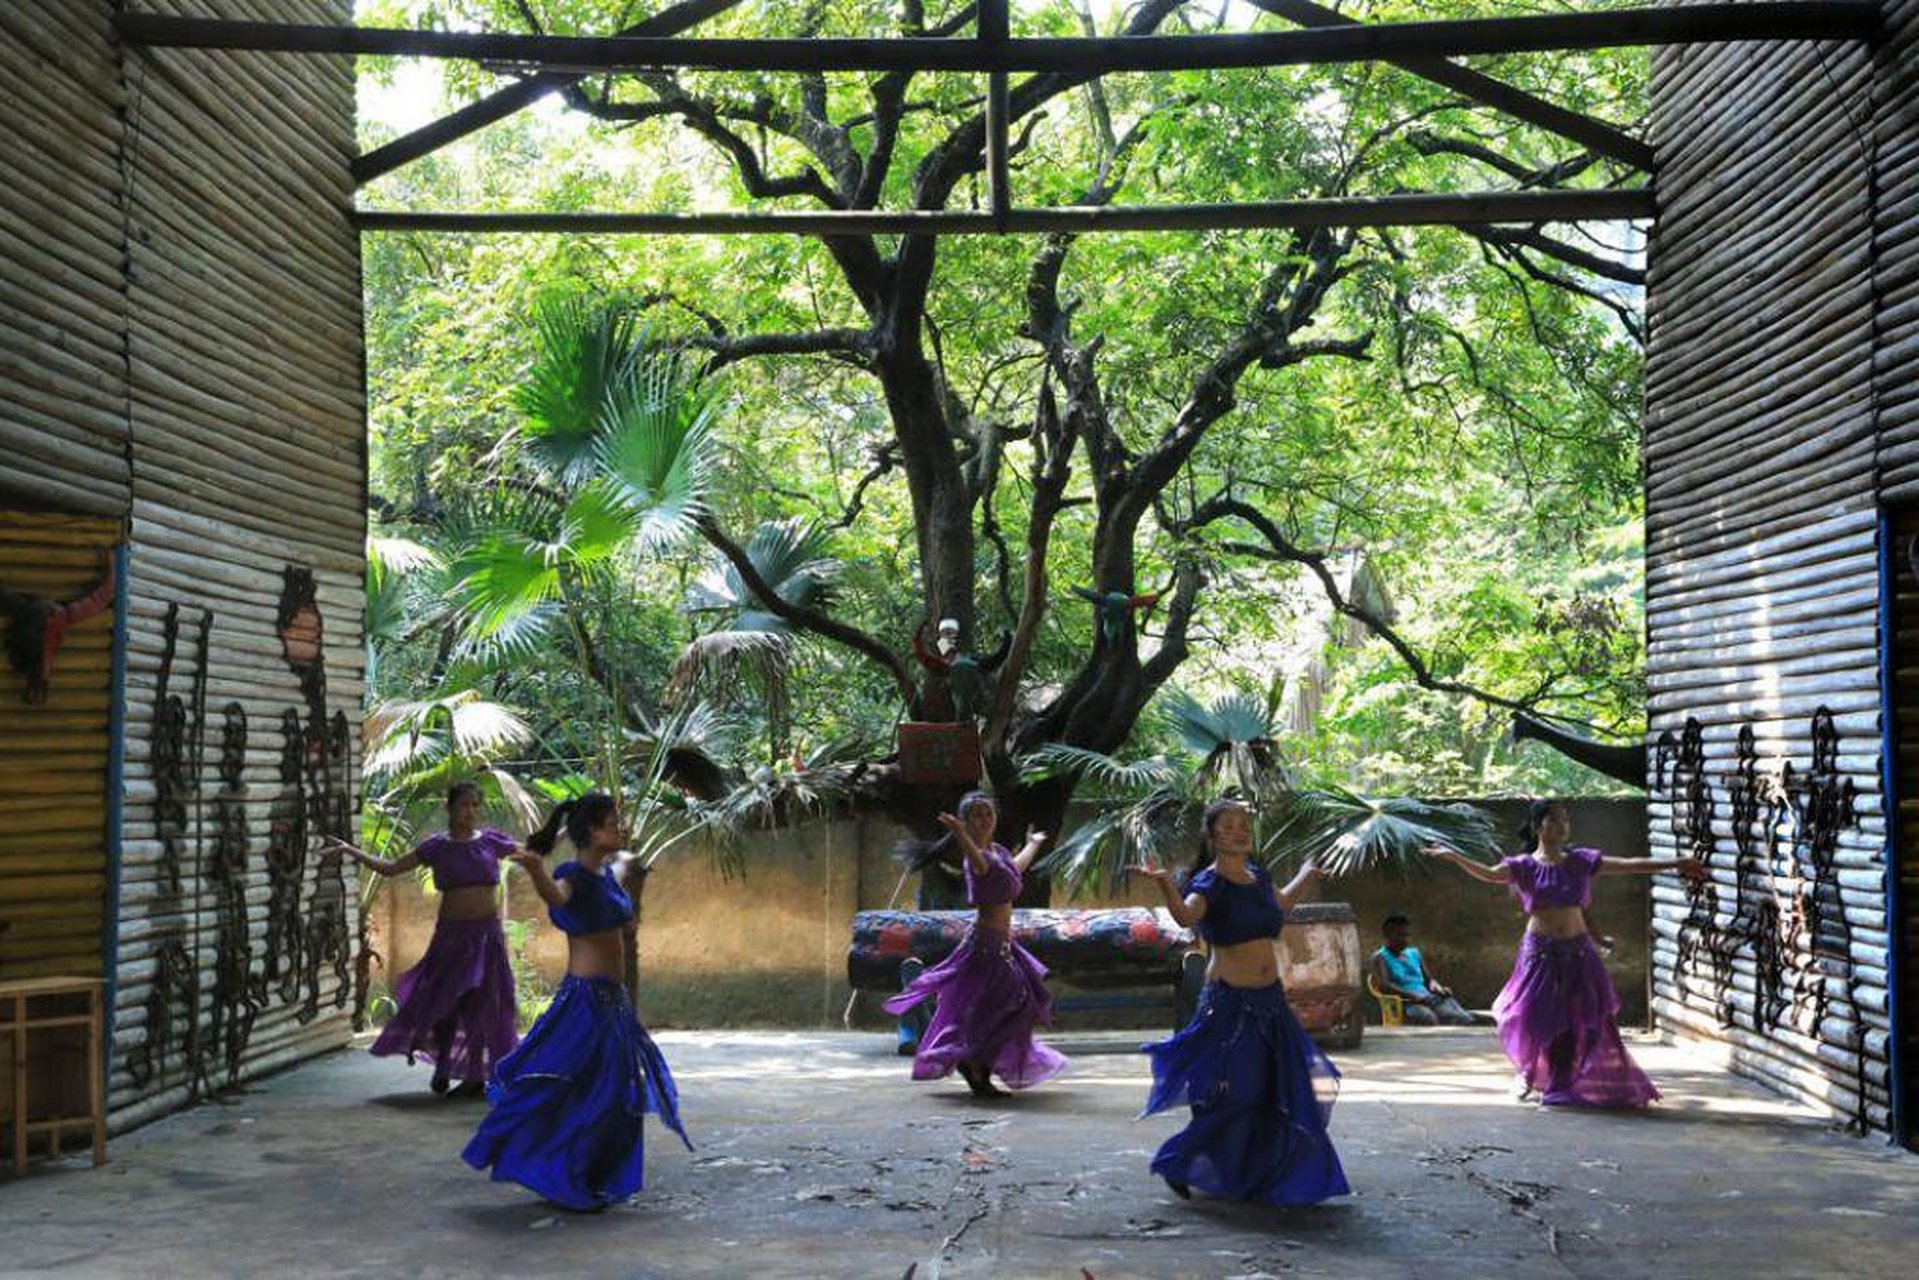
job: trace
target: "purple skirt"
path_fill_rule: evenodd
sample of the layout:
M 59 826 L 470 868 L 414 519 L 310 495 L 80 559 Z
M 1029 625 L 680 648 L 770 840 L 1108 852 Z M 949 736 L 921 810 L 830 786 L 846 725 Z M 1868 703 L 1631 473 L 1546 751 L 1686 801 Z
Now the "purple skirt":
M 1560 939 L 1529 932 L 1524 935 L 1513 974 L 1493 1004 L 1504 1049 L 1527 1085 L 1540 1093 L 1544 1104 L 1616 1108 L 1644 1107 L 1660 1094 L 1627 1052 L 1615 1023 L 1620 1003 L 1601 956 L 1589 935 Z
M 912 1079 L 925 1080 L 944 1077 L 962 1063 L 984 1066 L 1013 1089 L 1024 1089 L 1048 1080 L 1064 1069 L 1067 1058 L 1032 1037 L 1035 1026 L 1050 1023 L 1050 995 L 1045 985 L 1046 968 L 1007 934 L 975 926 L 946 960 L 923 973 L 883 1007 L 896 1015 L 927 999 L 936 999 L 934 1014 L 914 1056 Z
M 496 918 L 439 921 L 422 960 L 398 979 L 395 992 L 398 1010 L 369 1050 L 377 1056 L 405 1054 L 410 1062 L 420 1057 L 441 1066 L 445 1075 L 467 1081 L 486 1082 L 494 1066 L 519 1043 L 514 984 L 502 922 Z M 449 1023 L 453 1032 L 442 1061 L 439 1027 Z

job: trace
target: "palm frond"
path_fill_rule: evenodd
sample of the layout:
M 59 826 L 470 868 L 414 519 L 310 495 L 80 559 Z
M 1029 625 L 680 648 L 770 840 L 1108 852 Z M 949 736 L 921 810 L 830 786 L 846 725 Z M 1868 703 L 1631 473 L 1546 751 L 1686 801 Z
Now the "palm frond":
M 410 793 L 449 777 L 484 767 L 493 754 L 527 743 L 534 737 L 531 728 L 510 708 L 484 698 L 477 690 L 462 689 L 423 699 L 389 700 L 372 706 L 363 719 L 363 768 L 367 776 L 391 780 L 393 790 Z
M 544 817 L 542 802 L 515 774 L 496 766 L 486 770 L 482 776 L 497 788 L 503 802 L 517 820 L 518 831 L 528 832 L 538 828 Z
M 463 754 L 475 756 L 530 742 L 534 735 L 531 727 L 509 708 L 499 703 L 485 700 L 477 691 L 467 690 L 447 702 L 454 745 Z
M 1331 875 L 1342 875 L 1390 862 L 1421 863 L 1426 845 L 1442 845 L 1483 861 L 1498 857 L 1498 838 L 1490 818 L 1468 805 L 1438 805 L 1407 798 L 1369 798 L 1338 788 L 1287 793 L 1261 817 L 1276 819 L 1261 848 L 1262 858 L 1274 862 L 1316 862 Z
M 443 595 L 461 621 L 464 640 L 475 649 L 514 649 L 534 643 L 544 636 L 552 604 L 562 590 L 561 564 L 566 560 L 564 513 L 545 498 L 498 488 L 460 505 L 447 518 L 445 529 L 449 551 L 440 582 Z
M 1291 779 L 1279 746 L 1280 731 L 1267 703 L 1245 692 L 1230 692 L 1205 703 L 1182 691 L 1174 690 L 1164 698 L 1161 717 L 1187 750 L 1201 759 L 1197 778 L 1206 785 L 1232 787 L 1251 800 L 1269 796 L 1289 786 Z
M 702 683 L 724 685 L 744 682 L 756 687 L 768 709 L 782 709 L 789 703 L 789 658 L 793 640 L 789 635 L 764 631 L 728 629 L 697 637 L 681 652 L 670 671 L 665 693 L 669 700 L 680 701 L 691 695 Z
M 376 565 L 383 571 L 402 575 L 424 568 L 437 567 L 443 560 L 432 548 L 413 540 L 387 535 L 369 535 L 367 539 L 367 558 L 370 565 Z
M 1062 743 L 1046 743 L 1022 758 L 1023 774 L 1029 781 L 1042 781 L 1052 777 L 1072 776 L 1091 781 L 1113 792 L 1125 794 L 1135 794 L 1177 785 L 1187 772 L 1176 761 L 1160 754 L 1130 764 L 1103 753 Z
M 554 552 L 571 567 L 583 573 L 589 573 L 612 562 L 629 547 L 638 533 L 643 516 L 628 502 L 622 487 L 604 479 L 598 479 L 577 490 L 566 503 L 554 541 Z
M 1107 894 L 1117 893 L 1125 884 L 1127 868 L 1148 860 L 1163 863 L 1175 860 L 1193 847 L 1192 821 L 1197 799 L 1181 778 L 1153 788 L 1129 804 L 1106 809 L 1064 835 L 1039 861 L 1038 868 L 1055 877 L 1074 894 L 1093 887 Z
M 513 396 L 514 404 L 525 417 L 522 435 L 534 457 L 569 488 L 584 481 L 594 471 L 609 398 L 630 377 L 640 333 L 639 321 L 630 308 L 585 297 L 543 299 L 534 309 L 532 322 L 535 338 L 535 356 Z
M 401 641 L 432 611 L 419 608 L 416 598 L 422 593 L 410 588 L 414 573 L 444 568 L 440 555 L 424 545 L 407 539 L 374 535 L 367 538 L 363 632 L 367 664 L 367 683 L 376 684 L 382 648 Z
M 638 361 L 609 393 L 595 455 L 599 475 L 633 514 L 636 548 L 643 553 L 657 552 L 689 534 L 697 517 L 704 511 L 711 470 L 710 439 L 720 400 L 712 384 L 702 381 L 690 363 L 674 353 L 656 350 Z
M 1243 692 L 1230 692 L 1204 704 L 1186 691 L 1174 690 L 1164 698 L 1162 716 L 1187 749 L 1202 757 L 1208 757 L 1231 744 L 1273 740 L 1278 735 L 1260 701 Z
M 834 585 L 844 566 L 830 554 L 828 533 L 810 521 L 796 518 L 779 521 L 761 521 L 743 549 L 758 574 L 783 600 L 796 605 L 817 608 L 831 605 Z M 783 632 L 789 628 L 784 619 L 757 607 L 757 598 L 731 562 L 721 558 L 688 589 L 687 608 L 693 612 L 724 611 L 735 613 L 732 629 Z

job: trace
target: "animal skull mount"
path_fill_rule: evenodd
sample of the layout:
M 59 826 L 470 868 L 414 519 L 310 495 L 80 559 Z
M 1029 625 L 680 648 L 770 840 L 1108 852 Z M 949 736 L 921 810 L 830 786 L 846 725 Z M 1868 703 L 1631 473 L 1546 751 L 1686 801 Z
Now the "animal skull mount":
M 107 610 L 113 603 L 117 584 L 115 563 L 109 552 L 102 579 L 89 593 L 63 604 L 35 594 L 0 590 L 0 611 L 9 623 L 5 644 L 9 664 L 26 678 L 26 702 L 36 706 L 46 702 L 57 654 L 72 627 Z

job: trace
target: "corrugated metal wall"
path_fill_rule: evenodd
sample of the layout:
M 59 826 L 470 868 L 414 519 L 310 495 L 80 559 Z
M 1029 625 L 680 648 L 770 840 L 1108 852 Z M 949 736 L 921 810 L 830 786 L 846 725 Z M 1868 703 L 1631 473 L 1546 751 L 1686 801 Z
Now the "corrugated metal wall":
M 1889 964 L 1881 703 L 1878 462 L 1885 267 L 1912 250 L 1881 245 L 1875 270 L 1873 104 L 1886 64 L 1857 43 L 1774 42 L 1658 52 L 1654 62 L 1653 135 L 1660 156 L 1658 216 L 1651 243 L 1646 411 L 1650 713 L 1656 770 L 1650 832 L 1655 854 L 1706 856 L 1713 880 L 1701 890 L 1664 882 L 1655 890 L 1655 1012 L 1668 1027 L 1723 1043 L 1734 1066 L 1823 1105 L 1858 1128 L 1890 1127 Z
M 125 363 L 124 229 L 115 207 L 121 157 L 121 85 L 110 41 L 108 4 L 32 2 L 0 4 L 0 113 L 6 121 L 7 143 L 0 147 L 0 373 L 0 507 L 52 505 L 71 512 L 124 517 L 130 502 Z
M 123 830 L 111 1108 L 116 1128 L 139 1122 L 201 1092 L 344 1042 L 355 1003 L 358 909 L 340 864 L 312 850 L 322 831 L 349 828 L 357 794 L 364 516 L 364 406 L 358 242 L 351 225 L 354 89 L 351 59 L 169 51 L 124 54 L 110 42 L 108 0 L 26 0 L 0 10 L 0 95 L 42 108 L 31 175 L 0 187 L 0 226 L 49 224 L 0 270 L 1 297 L 39 298 L 38 309 L 0 320 L 0 379 L 12 374 L 31 390 L 0 408 L 0 449 L 19 442 L 31 462 L 0 482 L 8 502 L 120 515 L 131 546 Z M 320 23 L 350 22 L 349 0 L 170 0 L 144 9 L 235 18 Z
M 1919 0 L 1896 0 L 1888 6 L 1893 38 L 1879 54 L 1874 109 L 1877 197 L 1874 237 L 1878 255 L 1875 276 L 1879 323 L 1876 378 L 1883 499 L 1892 510 L 1895 535 L 1890 555 L 1897 594 L 1894 608 L 1896 672 L 1890 685 L 1898 744 L 1899 833 L 1896 871 L 1899 917 L 1894 926 L 1904 944 L 1897 958 L 1904 1103 L 1904 1141 L 1919 1149 L 1919 582 L 1915 582 L 1913 550 L 1919 545 Z

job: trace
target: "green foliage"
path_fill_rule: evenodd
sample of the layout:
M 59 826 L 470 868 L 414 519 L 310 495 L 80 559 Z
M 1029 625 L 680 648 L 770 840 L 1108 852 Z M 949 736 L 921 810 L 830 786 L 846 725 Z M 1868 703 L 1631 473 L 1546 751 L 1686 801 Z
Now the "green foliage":
M 524 774 L 647 772 L 633 717 L 664 722 L 672 695 L 712 697 L 743 782 L 738 816 L 827 802 L 835 779 L 792 764 L 890 736 L 898 699 L 872 665 L 828 644 L 796 641 L 723 563 L 678 541 L 700 510 L 743 532 L 752 561 L 785 599 L 823 609 L 902 651 L 923 615 L 911 498 L 898 465 L 875 466 L 894 434 L 887 404 L 869 374 L 842 361 L 801 355 L 730 364 L 721 387 L 672 355 L 680 339 L 868 325 L 827 244 L 790 238 L 437 237 L 394 233 L 365 238 L 372 484 L 382 534 L 409 539 L 436 558 L 398 577 L 369 568 L 372 697 L 421 701 L 467 688 L 520 710 L 533 732 Z M 1457 229 L 1364 231 L 1307 338 L 1372 337 L 1367 359 L 1314 359 L 1250 372 L 1134 545 L 1141 591 L 1155 588 L 1183 556 L 1208 573 L 1177 697 L 1136 726 L 1126 755 L 1166 765 L 1138 779 L 1044 751 L 1042 761 L 1119 791 L 1186 780 L 1189 796 L 1270 776 L 1302 788 L 1433 795 L 1614 789 L 1536 744 L 1512 747 L 1503 713 L 1417 687 L 1383 641 L 1326 650 L 1325 700 L 1308 734 L 1256 736 L 1311 612 L 1298 604 L 1301 570 L 1247 556 L 1248 530 L 1225 522 L 1179 538 L 1159 521 L 1222 489 L 1258 506 L 1302 546 L 1364 547 L 1398 610 L 1396 625 L 1441 679 L 1461 681 L 1629 737 L 1643 729 L 1638 291 L 1555 263 L 1573 292 Z M 1138 139 L 1111 173 L 1126 204 L 1520 186 L 1513 172 L 1432 139 L 1470 143 L 1520 172 L 1568 162 L 1575 149 L 1389 65 L 1117 76 L 1050 101 L 1013 160 L 1020 203 L 1079 203 L 1130 129 Z M 1060 282 L 1076 334 L 1100 338 L 1099 371 L 1115 429 L 1135 455 L 1160 439 L 1297 243 L 1283 232 L 1086 235 L 1072 246 Z M 732 160 L 671 117 L 621 127 L 548 103 L 382 179 L 363 195 L 370 207 L 554 210 L 809 207 L 803 196 L 751 202 Z M 1035 237 L 959 237 L 941 244 L 927 312 L 941 371 L 971 419 L 1020 427 L 1032 421 L 1044 371 L 1022 324 Z M 1093 580 L 1093 479 L 1080 462 L 1052 540 L 1052 596 L 1021 691 L 1031 701 L 1070 679 L 1093 642 L 1093 616 L 1066 589 Z M 380 0 L 360 6 L 363 23 L 454 27 L 608 33 L 652 9 L 612 0 Z M 1527 55 L 1473 64 L 1575 109 L 1630 123 L 1643 109 L 1648 60 L 1637 51 Z M 1015 431 L 995 474 L 991 513 L 1009 553 L 980 542 L 977 633 L 990 639 L 1015 623 L 1032 447 Z M 703 25 L 710 36 L 896 35 L 907 6 L 876 0 L 762 0 Z M 902 208 L 917 165 L 978 102 L 978 77 L 918 75 L 881 203 Z M 693 72 L 682 86 L 747 112 L 793 113 L 805 107 L 802 77 Z M 870 75 L 831 75 L 819 82 L 850 147 L 871 147 Z M 1487 0 L 1370 0 L 1341 10 L 1374 22 L 1512 12 Z M 811 157 L 777 130 L 741 127 L 768 174 L 792 174 Z M 1630 228 L 1542 228 L 1604 259 L 1634 259 Z M 1020 34 L 1081 34 L 1072 5 L 1016 5 Z M 501 83 L 491 70 L 451 65 L 439 85 L 454 106 Z M 1152 808 L 1074 848 L 1156 839 Z M 1210 29 L 1220 5 L 1183 5 L 1167 31 Z M 1599 162 L 1569 180 L 1596 187 L 1628 176 Z M 1224 20 L 1278 30 L 1287 25 L 1238 5 Z M 632 81 L 584 86 L 629 102 L 647 97 Z M 1093 7 L 1094 26 L 1115 31 L 1126 7 Z M 983 202 L 983 185 L 968 178 L 952 203 Z M 368 144 L 397 131 L 370 118 Z M 925 5 L 931 23 L 958 6 Z
M 1180 744 L 1173 751 L 1128 764 L 1098 753 L 1062 744 L 1047 744 L 1027 757 L 1028 774 L 1037 779 L 1066 774 L 1093 784 L 1102 805 L 1093 818 L 1063 836 L 1041 860 L 1040 866 L 1075 891 L 1093 884 L 1111 893 L 1123 885 L 1127 868 L 1146 861 L 1166 863 L 1179 851 L 1192 848 L 1195 815 L 1214 795 L 1234 794 L 1257 806 L 1285 795 L 1291 783 L 1276 746 L 1281 732 L 1270 700 L 1264 707 L 1242 694 L 1229 693 L 1206 703 L 1177 689 L 1164 699 L 1159 718 L 1162 728 Z
M 1316 863 L 1332 876 L 1345 875 L 1387 862 L 1410 863 L 1423 858 L 1426 847 L 1452 848 L 1482 861 L 1495 860 L 1502 854 L 1491 820 L 1484 813 L 1464 804 L 1436 805 L 1405 798 L 1368 798 L 1343 789 L 1284 793 L 1267 816 L 1270 832 L 1260 846 L 1261 858 L 1273 862 Z

